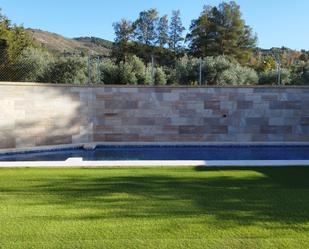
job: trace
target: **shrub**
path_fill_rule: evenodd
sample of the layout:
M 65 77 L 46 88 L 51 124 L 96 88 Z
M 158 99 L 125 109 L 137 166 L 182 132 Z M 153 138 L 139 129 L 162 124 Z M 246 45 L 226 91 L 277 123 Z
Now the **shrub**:
M 259 84 L 278 84 L 278 71 L 276 70 L 272 70 L 270 71 L 261 73 L 259 77 Z M 285 69 L 281 69 L 281 84 L 285 85 L 290 83 L 291 81 L 291 75 L 289 70 Z
M 309 61 L 305 62 L 301 62 L 296 65 L 294 65 L 292 69 L 291 78 L 292 84 L 303 85 L 308 85 L 309 83 Z
M 190 84 L 195 84 L 198 82 L 199 64 L 199 60 L 195 58 L 190 58 L 186 56 L 185 56 L 176 62 L 175 71 L 175 80 L 177 84 L 185 85 Z
M 145 69 L 145 79 L 144 84 L 147 85 L 152 85 L 154 84 L 153 79 L 152 73 L 152 69 L 151 65 L 148 65 Z
M 103 82 L 105 84 L 118 84 L 119 80 L 119 70 L 117 65 L 111 60 L 106 60 L 108 61 L 104 61 L 101 65 L 101 82 Z
M 234 83 L 237 79 L 234 74 L 234 73 L 231 69 L 233 68 L 233 64 L 226 58 L 223 56 L 220 56 L 216 57 L 206 57 L 203 62 L 203 67 L 202 74 L 203 72 L 202 78 L 204 82 L 203 81 L 204 85 L 206 83 L 212 85 L 219 85 L 219 84 L 223 85 L 227 82 L 228 82 L 233 85 L 232 80 Z M 230 70 L 230 74 L 229 76 L 229 72 L 225 72 L 226 70 Z
M 166 85 L 167 81 L 165 72 L 164 71 L 161 67 L 157 67 L 155 71 L 155 84 L 158 85 Z
M 71 83 L 80 84 L 85 83 L 88 81 L 87 74 L 87 62 L 86 58 L 80 57 L 61 57 L 57 59 L 56 59 L 54 63 L 52 63 L 49 69 L 45 72 L 43 76 L 43 81 L 45 82 L 58 83 Z
M 138 79 L 137 79 L 135 71 L 134 72 L 134 68 L 131 63 L 125 62 L 120 62 L 118 69 L 119 73 L 119 84 L 136 84 L 138 83 Z
M 145 65 L 141 59 L 134 55 L 129 59 L 128 63 L 132 65 L 132 69 L 135 74 L 135 76 L 137 80 L 137 84 L 145 84 L 146 72 L 145 74 L 146 69 Z
M 235 66 L 225 70 L 220 74 L 219 75 L 217 82 L 218 85 L 250 85 L 258 83 L 258 77 L 257 73 L 253 69 L 246 67 L 242 67 L 238 65 Z
M 17 76 L 19 81 L 34 82 L 44 82 L 44 76 L 47 72 L 54 62 L 54 58 L 49 52 L 39 49 L 30 47 L 25 49 L 19 58 L 14 66 L 16 76 Z
M 243 85 L 254 84 L 258 83 L 258 76 L 255 70 L 245 67 L 240 66 L 237 62 L 232 62 L 227 58 L 223 56 L 216 57 L 206 57 L 201 63 L 200 59 L 184 57 L 176 63 L 176 70 L 173 80 L 169 79 L 168 81 L 176 81 L 180 84 L 185 84 L 196 85 L 199 80 L 199 75 L 200 65 L 202 62 L 202 84 L 217 85 Z

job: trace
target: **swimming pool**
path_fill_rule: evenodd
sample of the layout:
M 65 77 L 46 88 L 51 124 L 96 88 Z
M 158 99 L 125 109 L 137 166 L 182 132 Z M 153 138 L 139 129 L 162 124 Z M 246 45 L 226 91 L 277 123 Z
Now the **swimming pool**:
M 65 161 L 70 158 L 82 158 L 83 161 L 138 161 L 142 160 L 147 161 L 186 161 L 199 160 L 210 161 L 214 160 L 218 161 L 253 160 L 309 160 L 309 145 L 99 145 L 92 149 L 86 149 L 82 146 L 73 148 L 59 149 L 34 150 L 30 151 L 0 153 L 0 162 L 8 162 Z

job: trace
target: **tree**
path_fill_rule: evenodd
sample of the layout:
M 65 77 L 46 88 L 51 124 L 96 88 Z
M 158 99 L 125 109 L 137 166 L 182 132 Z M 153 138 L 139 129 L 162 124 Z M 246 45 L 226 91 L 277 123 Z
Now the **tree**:
M 15 70 L 19 69 L 15 65 L 22 55 L 24 50 L 29 47 L 33 46 L 32 41 L 26 32 L 23 27 L 14 25 L 12 25 L 10 20 L 5 16 L 1 12 L 0 8 L 0 64 L 1 80 L 6 80 L 10 81 L 19 79 L 21 72 Z
M 30 47 L 33 45 L 31 39 L 24 29 L 23 27 L 17 26 L 12 26 L 7 34 L 6 40 L 8 45 L 7 48 L 7 57 L 10 63 L 16 61 L 26 48 Z
M 181 47 L 180 43 L 184 40 L 183 35 L 182 37 L 183 32 L 185 29 L 182 24 L 182 23 L 179 10 L 175 11 L 173 11 L 171 21 L 169 33 L 169 46 L 171 50 L 175 53 L 177 53 Z
M 134 23 L 135 36 L 138 42 L 149 46 L 150 45 L 154 45 L 157 37 L 156 31 L 158 20 L 158 11 L 155 9 L 151 9 L 149 10 L 140 12 L 139 17 Z
M 113 24 L 114 29 L 116 38 L 115 37 L 115 42 L 118 43 L 126 43 L 130 41 L 132 39 L 134 31 L 132 22 L 125 19 L 121 19 L 120 21 Z
M 190 52 L 194 55 L 200 57 L 226 55 L 234 58 L 243 63 L 247 61 L 256 45 L 257 37 L 252 34 L 252 30 L 241 17 L 240 6 L 233 1 L 229 3 L 223 2 L 218 7 L 206 6 L 198 19 L 193 20 L 190 28 L 190 32 L 187 36 L 187 40 L 189 41 Z
M 152 55 L 156 58 L 156 62 L 161 66 L 174 64 L 175 60 L 175 53 L 166 46 L 171 44 L 169 42 L 170 29 L 167 14 L 159 18 L 158 13 L 156 9 L 151 9 L 140 12 L 138 19 L 132 23 L 124 19 L 114 24 L 115 36 L 115 42 L 112 51 L 111 57 L 115 58 L 118 65 L 122 61 L 126 62 L 133 54 L 143 60 L 144 63 L 150 63 Z M 183 40 L 183 38 L 178 36 L 179 34 L 176 28 L 180 26 L 180 32 L 182 32 L 180 16 L 179 11 L 176 14 L 174 29 L 176 32 L 176 36 L 173 35 L 174 39 L 173 47 L 179 47 L 179 41 Z
M 22 26 L 12 25 L 10 20 L 5 16 L 1 13 L 1 8 L 0 10 L 0 40 L 1 48 L 7 50 L 5 51 L 7 58 L 8 62 L 13 62 L 13 61 L 18 59 L 18 58 L 22 53 L 24 49 L 32 45 L 32 42 L 30 38 Z
M 161 17 L 158 23 L 157 32 L 157 43 L 161 48 L 165 47 L 166 43 L 167 45 L 169 41 L 169 36 L 168 31 L 169 33 L 168 19 L 167 15 L 165 15 Z
M 115 43 L 112 50 L 112 55 L 116 58 L 118 62 L 123 61 L 125 61 L 127 56 L 130 51 L 130 44 L 127 43 L 132 39 L 134 34 L 134 30 L 132 22 L 125 19 L 122 19 L 118 22 L 113 24 L 114 29 L 116 38 L 115 39 Z
M 67 83 L 82 84 L 87 82 L 87 60 L 86 58 L 78 57 L 60 57 L 52 63 L 49 67 L 49 68 L 42 77 L 42 81 L 44 82 L 57 83 Z

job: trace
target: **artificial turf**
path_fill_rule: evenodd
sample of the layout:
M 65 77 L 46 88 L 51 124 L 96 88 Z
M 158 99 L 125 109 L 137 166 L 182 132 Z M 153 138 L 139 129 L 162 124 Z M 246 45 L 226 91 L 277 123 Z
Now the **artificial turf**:
M 170 248 L 251 248 L 309 248 L 309 168 L 299 167 L 295 168 L 265 168 L 231 169 L 192 168 L 112 169 L 0 169 L 0 248 L 112 248 L 145 248 L 149 249 Z

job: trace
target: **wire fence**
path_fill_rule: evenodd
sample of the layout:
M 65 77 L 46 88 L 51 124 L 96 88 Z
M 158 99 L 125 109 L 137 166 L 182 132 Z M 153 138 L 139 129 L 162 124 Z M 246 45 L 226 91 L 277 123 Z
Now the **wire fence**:
M 74 83 L 78 84 L 87 83 L 102 83 L 101 76 L 101 65 L 104 60 L 99 57 L 85 57 L 74 55 L 66 55 L 55 57 L 44 56 L 35 54 L 23 56 L 23 55 L 16 58 L 9 58 L 6 52 L 0 50 L 0 81 L 36 82 L 49 83 Z
M 0 81 L 25 82 L 52 83 L 75 84 L 119 84 L 123 85 L 127 84 L 138 85 L 189 85 L 193 86 L 202 85 L 245 85 L 268 84 L 276 85 L 285 84 L 291 84 L 292 77 L 290 72 L 282 68 L 279 59 L 277 62 L 277 68 L 267 72 L 258 73 L 255 69 L 234 63 L 223 57 L 192 58 L 185 56 L 176 60 L 173 64 L 163 65 L 159 63 L 159 59 L 154 56 L 150 55 L 146 61 L 134 56 L 130 56 L 124 61 L 117 62 L 113 59 L 105 56 L 91 55 L 86 56 L 78 54 L 62 54 L 54 55 L 47 51 L 31 48 L 33 49 L 27 49 L 21 54 L 15 57 L 11 55 L 5 50 L 0 50 Z M 307 82 L 308 75 L 306 67 L 300 71 L 299 84 L 303 84 Z
M 93 55 L 71 54 L 66 53 L 60 54 L 54 54 L 42 49 L 32 48 L 28 48 L 17 55 L 12 54 L 6 49 L 0 49 L 0 81 L 25 82 L 56 83 L 89 84 L 142 84 L 149 85 L 184 84 L 197 85 L 206 84 L 207 81 L 203 79 L 204 70 L 202 64 L 202 60 L 190 61 L 185 61 L 186 65 L 182 65 L 179 60 L 178 65 L 177 62 L 163 65 L 155 55 L 150 55 L 143 59 L 131 55 L 126 61 L 120 61 L 116 62 L 114 59 L 104 56 Z

